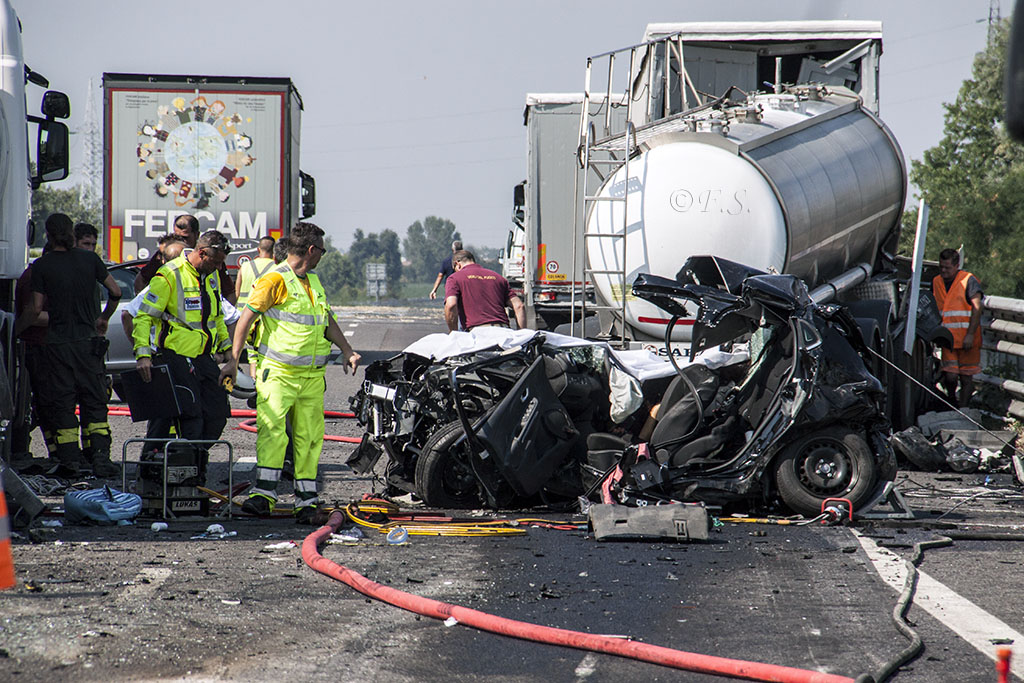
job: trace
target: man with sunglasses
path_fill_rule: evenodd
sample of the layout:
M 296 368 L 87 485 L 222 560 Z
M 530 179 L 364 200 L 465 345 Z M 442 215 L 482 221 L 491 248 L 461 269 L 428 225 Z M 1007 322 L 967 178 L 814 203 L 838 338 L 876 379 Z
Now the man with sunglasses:
M 230 414 L 227 393 L 219 383 L 219 367 L 214 355 L 223 357 L 230 348 L 221 300 L 220 280 L 217 273 L 230 249 L 226 237 L 215 229 L 200 235 L 194 248 L 161 266 L 152 280 L 133 323 L 133 338 L 138 371 L 144 381 L 150 382 L 153 364 L 167 365 L 174 382 L 181 414 L 178 420 L 180 437 L 191 440 L 214 440 L 219 438 Z M 146 436 L 152 438 L 165 437 L 163 424 L 153 420 Z
M 257 397 L 257 480 L 251 496 L 242 507 L 243 512 L 263 517 L 271 513 L 275 504 L 289 437 L 284 427 L 290 421 L 294 458 L 295 518 L 298 523 L 312 524 L 318 510 L 317 475 L 324 434 L 324 415 L 325 369 L 333 342 L 342 350 L 346 369 L 356 370 L 360 356 L 352 348 L 334 318 L 322 286 L 314 270 L 325 252 L 323 230 L 314 224 L 299 222 L 290 232 L 287 259 L 255 282 L 235 329 L 231 359 L 221 371 L 221 380 L 235 377 L 240 356 L 250 328 L 258 316 L 260 328 L 255 346 L 259 357 L 256 379 Z

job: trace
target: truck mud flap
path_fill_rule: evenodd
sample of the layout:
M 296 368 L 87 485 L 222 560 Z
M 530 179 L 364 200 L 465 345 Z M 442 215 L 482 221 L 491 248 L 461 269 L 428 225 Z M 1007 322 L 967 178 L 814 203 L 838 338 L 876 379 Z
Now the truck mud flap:
M 589 508 L 589 518 L 596 540 L 659 539 L 670 539 L 683 542 L 689 541 L 708 540 L 711 521 L 704 504 L 674 504 L 633 508 L 620 505 L 596 504 Z

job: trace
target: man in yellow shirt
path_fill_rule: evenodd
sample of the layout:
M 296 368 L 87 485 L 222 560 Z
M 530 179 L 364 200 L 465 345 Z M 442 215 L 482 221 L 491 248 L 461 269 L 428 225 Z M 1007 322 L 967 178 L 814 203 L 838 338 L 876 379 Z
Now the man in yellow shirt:
M 285 428 L 286 419 L 291 423 L 294 455 L 295 515 L 298 523 L 311 523 L 318 507 L 316 480 L 324 432 L 323 405 L 325 369 L 333 341 L 343 352 L 346 370 L 356 371 L 360 357 L 352 348 L 334 318 L 317 275 L 313 271 L 325 252 L 323 230 L 310 223 L 298 223 L 290 233 L 287 260 L 273 268 L 255 283 L 236 327 L 231 358 L 221 371 L 221 379 L 234 378 L 249 329 L 258 316 L 260 321 L 259 335 L 255 344 L 259 359 L 256 381 L 257 398 L 257 482 L 250 497 L 243 506 L 243 511 L 259 516 L 268 516 L 274 507 L 288 440 Z

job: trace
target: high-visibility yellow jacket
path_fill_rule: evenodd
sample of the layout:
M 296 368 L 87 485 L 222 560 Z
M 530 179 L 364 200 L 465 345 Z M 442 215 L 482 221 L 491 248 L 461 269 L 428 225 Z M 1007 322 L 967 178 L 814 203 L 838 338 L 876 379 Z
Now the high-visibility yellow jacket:
M 956 275 L 948 291 L 941 276 L 936 276 L 933 280 L 933 294 L 942 316 L 942 325 L 950 330 L 954 341 L 954 348 L 961 349 L 969 327 L 973 309 L 966 295 L 967 283 L 972 274 L 966 271 L 961 270 Z M 980 348 L 981 338 L 980 324 L 974 334 L 974 348 Z
M 200 276 L 184 254 L 160 267 L 150 284 L 150 290 L 144 298 L 134 321 L 133 330 L 135 358 L 150 356 L 161 348 L 169 349 L 181 355 L 194 358 L 205 353 L 220 352 L 230 349 L 230 342 L 223 316 L 219 275 L 216 271 L 204 277 Z M 200 286 L 205 289 L 209 302 L 209 310 L 205 317 L 202 311 Z
M 239 267 L 239 272 L 237 292 L 238 292 L 237 307 L 240 309 L 245 306 L 253 283 L 274 266 L 273 259 L 262 257 L 258 257 L 250 261 Z
M 256 349 L 261 358 L 261 368 L 272 367 L 281 371 L 299 375 L 322 374 L 328 361 L 332 343 L 324 334 L 331 318 L 331 313 L 325 292 L 316 273 L 307 273 L 307 279 L 313 297 L 312 301 L 298 277 L 287 263 L 282 263 L 271 271 L 281 274 L 288 292 L 286 300 L 262 313 L 260 321 L 261 327 Z

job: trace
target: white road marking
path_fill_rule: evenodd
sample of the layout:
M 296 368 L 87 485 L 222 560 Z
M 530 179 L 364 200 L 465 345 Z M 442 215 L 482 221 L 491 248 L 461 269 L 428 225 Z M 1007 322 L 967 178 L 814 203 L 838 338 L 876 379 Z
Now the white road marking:
M 172 571 L 170 568 L 158 567 L 144 567 L 141 570 L 134 584 L 128 587 L 126 591 L 118 598 L 122 600 L 129 601 L 138 600 L 152 593 L 171 576 Z
M 919 569 L 918 582 L 913 604 L 927 612 L 994 662 L 997 648 L 1004 647 L 993 644 L 992 640 L 1008 639 L 1013 641 L 1011 646 L 1017 651 L 1011 659 L 1011 671 L 1019 679 L 1024 679 L 1024 657 L 1021 648 L 1024 644 L 1024 635 Z M 860 543 L 882 579 L 899 593 L 902 592 L 907 574 L 905 562 L 899 555 L 879 546 L 871 539 L 863 536 L 855 530 L 851 530 Z
M 248 455 L 250 456 L 241 456 L 234 459 L 232 470 L 234 472 L 247 472 L 255 469 L 257 462 L 256 456 Z
M 350 328 L 354 328 L 359 326 L 359 323 L 348 323 L 348 327 Z
M 588 652 L 584 657 L 574 671 L 578 681 L 583 680 L 595 673 L 598 659 L 597 655 L 592 652 Z

